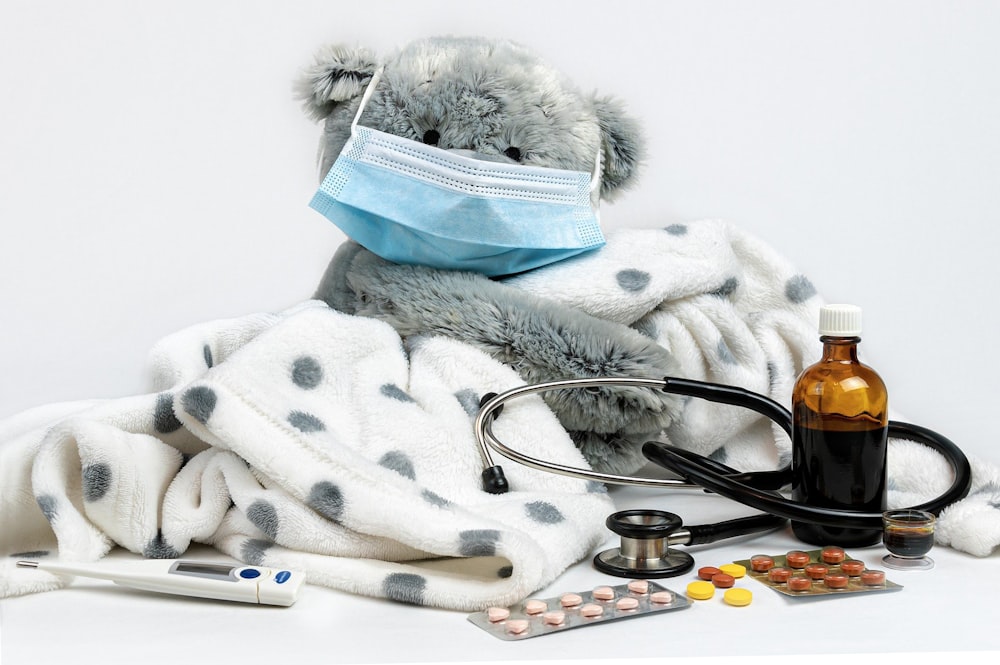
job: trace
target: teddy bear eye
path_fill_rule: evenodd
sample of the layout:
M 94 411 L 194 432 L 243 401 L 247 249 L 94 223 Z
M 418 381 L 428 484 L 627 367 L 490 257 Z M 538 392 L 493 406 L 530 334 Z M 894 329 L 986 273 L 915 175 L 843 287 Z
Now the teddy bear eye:
M 511 146 L 504 151 L 504 155 L 511 159 L 515 161 L 521 161 L 521 151 L 516 147 Z
M 424 143 L 430 145 L 437 145 L 440 139 L 440 133 L 436 130 L 432 129 L 425 132 L 422 138 Z

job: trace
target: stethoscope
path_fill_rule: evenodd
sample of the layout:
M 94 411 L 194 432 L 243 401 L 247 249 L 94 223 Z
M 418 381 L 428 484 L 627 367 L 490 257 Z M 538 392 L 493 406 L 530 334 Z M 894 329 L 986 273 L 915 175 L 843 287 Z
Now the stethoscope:
M 772 420 L 791 437 L 793 416 L 789 410 L 768 397 L 738 387 L 679 378 L 647 379 L 624 377 L 561 380 L 527 385 L 484 396 L 474 426 L 484 468 L 482 475 L 484 491 L 497 495 L 510 489 L 502 468 L 493 462 L 490 447 L 509 459 L 538 470 L 608 484 L 660 488 L 702 488 L 766 513 L 704 526 L 684 527 L 679 516 L 659 510 L 632 510 L 615 513 L 607 518 L 606 525 L 622 539 L 619 547 L 597 554 L 593 564 L 604 572 L 623 577 L 665 577 L 681 574 L 694 567 L 691 556 L 670 546 L 705 544 L 728 538 L 782 527 L 788 519 L 839 528 L 882 529 L 882 514 L 820 507 L 790 501 L 777 492 L 792 483 L 791 464 L 772 471 L 741 472 L 703 456 L 654 440 L 644 444 L 642 450 L 647 459 L 679 476 L 675 478 L 654 478 L 609 474 L 535 458 L 507 446 L 496 438 L 491 426 L 507 401 L 530 394 L 569 389 L 590 389 L 608 386 L 649 388 L 750 409 Z M 923 443 L 943 456 L 950 463 L 955 477 L 950 487 L 940 496 L 911 508 L 937 514 L 945 507 L 967 495 L 971 482 L 971 467 L 964 453 L 949 439 L 927 428 L 890 420 L 888 436 Z

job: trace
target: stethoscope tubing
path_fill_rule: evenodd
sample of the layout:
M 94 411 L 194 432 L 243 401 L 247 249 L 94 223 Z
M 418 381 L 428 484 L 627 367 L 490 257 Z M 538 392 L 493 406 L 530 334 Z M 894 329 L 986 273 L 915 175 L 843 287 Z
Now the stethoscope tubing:
M 735 501 L 790 520 L 824 525 L 832 527 L 880 529 L 884 526 L 882 513 L 843 510 L 797 503 L 766 492 L 706 468 L 690 455 L 684 454 L 661 442 L 647 442 L 643 447 L 643 453 L 648 459 L 685 477 L 708 490 Z M 903 438 L 927 445 L 948 459 L 954 470 L 954 480 L 948 490 L 939 496 L 909 509 L 930 512 L 937 515 L 946 507 L 967 496 L 971 481 L 971 467 L 964 453 L 949 439 L 926 428 L 908 423 L 889 421 L 889 438 Z
M 661 442 L 651 441 L 643 445 L 643 453 L 647 458 L 679 475 L 680 479 L 661 479 L 604 473 L 535 458 L 504 444 L 492 433 L 492 422 L 507 401 L 526 395 L 562 389 L 593 388 L 607 386 L 648 388 L 697 397 L 720 403 L 748 408 L 769 418 L 791 436 L 792 418 L 789 410 L 767 397 L 738 387 L 671 377 L 648 379 L 628 377 L 603 377 L 560 380 L 517 387 L 496 395 L 485 396 L 474 426 L 485 470 L 483 474 L 486 491 L 501 493 L 507 490 L 506 480 L 490 454 L 490 447 L 508 458 L 534 469 L 608 484 L 677 489 L 706 489 L 743 504 L 786 519 L 850 528 L 882 528 L 882 514 L 810 506 L 790 501 L 773 492 L 791 481 L 790 466 L 776 471 L 740 473 L 697 454 L 680 450 Z M 954 482 L 944 494 L 912 508 L 938 514 L 943 508 L 967 495 L 971 482 L 971 467 L 965 454 L 947 437 L 915 424 L 890 421 L 889 437 L 911 440 L 927 445 L 947 459 L 954 470 Z
M 495 413 L 499 412 L 507 401 L 528 395 L 562 389 L 589 388 L 608 386 L 649 388 L 663 391 L 664 379 L 647 379 L 627 377 L 593 379 L 589 378 L 559 380 L 516 387 L 499 394 L 489 394 L 484 398 L 474 424 L 475 431 L 484 469 L 499 469 L 490 452 L 491 448 L 508 458 L 530 468 L 538 470 L 586 480 L 591 480 L 607 484 L 626 485 L 655 488 L 700 489 L 699 485 L 680 479 L 661 479 L 627 476 L 600 472 L 536 458 L 507 446 L 494 435 L 492 428 Z

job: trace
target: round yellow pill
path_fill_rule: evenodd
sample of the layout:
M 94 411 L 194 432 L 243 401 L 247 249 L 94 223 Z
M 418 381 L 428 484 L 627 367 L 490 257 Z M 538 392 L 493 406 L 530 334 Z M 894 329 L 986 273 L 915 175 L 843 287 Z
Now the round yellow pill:
M 740 564 L 732 563 L 730 564 L 725 564 L 719 567 L 722 572 L 732 576 L 733 577 L 738 579 L 744 577 L 746 573 L 746 567 Z
M 715 587 L 711 582 L 700 580 L 689 583 L 686 589 L 687 596 L 695 600 L 705 600 L 713 597 L 715 591 Z
M 727 604 L 734 606 L 745 606 L 750 604 L 752 600 L 752 592 L 743 588 L 730 588 L 725 593 L 723 599 Z

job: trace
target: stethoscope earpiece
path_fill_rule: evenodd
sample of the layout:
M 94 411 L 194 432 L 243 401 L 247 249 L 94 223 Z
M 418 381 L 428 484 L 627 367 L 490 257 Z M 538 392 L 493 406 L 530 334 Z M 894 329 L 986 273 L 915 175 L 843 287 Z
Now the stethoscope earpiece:
M 596 555 L 593 562 L 595 567 L 602 572 L 619 577 L 648 579 L 670 577 L 680 575 L 693 569 L 694 559 L 687 553 L 670 548 L 672 535 L 678 543 L 688 542 L 689 534 L 682 531 L 682 520 L 678 515 L 660 510 L 637 509 L 617 512 L 607 517 L 606 524 L 610 530 L 621 537 L 620 547 L 606 550 Z

